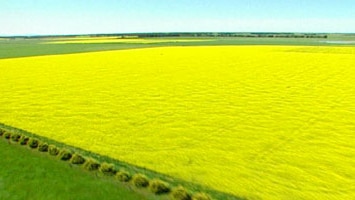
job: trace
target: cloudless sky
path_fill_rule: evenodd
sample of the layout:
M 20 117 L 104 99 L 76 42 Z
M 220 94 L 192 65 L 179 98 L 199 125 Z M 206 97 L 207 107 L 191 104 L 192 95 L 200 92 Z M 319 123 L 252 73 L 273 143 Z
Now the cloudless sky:
M 71 34 L 110 33 L 156 32 L 351 32 L 355 33 L 355 0 L 0 0 L 0 35 Z

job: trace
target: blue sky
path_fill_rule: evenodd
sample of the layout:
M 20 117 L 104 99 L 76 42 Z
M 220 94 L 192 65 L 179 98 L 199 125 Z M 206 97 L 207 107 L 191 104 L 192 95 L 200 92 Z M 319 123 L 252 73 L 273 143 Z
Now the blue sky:
M 148 32 L 266 32 L 355 32 L 355 0 L 247 0 L 0 0 L 0 35 L 66 34 L 113 33 Z

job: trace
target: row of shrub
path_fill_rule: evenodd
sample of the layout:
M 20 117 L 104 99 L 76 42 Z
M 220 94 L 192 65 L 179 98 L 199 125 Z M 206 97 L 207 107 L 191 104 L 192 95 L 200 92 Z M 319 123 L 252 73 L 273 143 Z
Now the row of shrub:
M 32 149 L 37 149 L 41 152 L 48 152 L 49 155 L 58 157 L 61 161 L 67 161 L 75 165 L 82 165 L 83 168 L 89 171 L 97 171 L 104 175 L 109 176 L 115 177 L 118 181 L 125 182 L 133 184 L 136 188 L 149 188 L 150 191 L 157 195 L 164 194 L 170 194 L 172 199 L 181 200 L 209 200 L 212 198 L 205 193 L 199 192 L 193 194 L 193 195 L 182 186 L 171 188 L 169 184 L 159 179 L 150 179 L 146 176 L 140 173 L 132 175 L 126 170 L 117 170 L 113 164 L 105 162 L 101 163 L 96 160 L 92 158 L 85 157 L 66 148 L 60 148 L 54 145 L 43 142 L 38 139 L 21 134 L 17 133 L 13 133 L 4 130 L 0 128 L 0 137 L 3 137 L 8 140 L 21 145 L 27 146 Z

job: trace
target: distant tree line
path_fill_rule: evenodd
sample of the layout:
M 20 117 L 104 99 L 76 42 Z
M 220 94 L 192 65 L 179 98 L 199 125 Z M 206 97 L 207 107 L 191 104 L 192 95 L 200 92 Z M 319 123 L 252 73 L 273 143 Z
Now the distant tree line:
M 246 33 L 224 32 L 192 32 L 180 33 L 176 32 L 178 33 L 148 33 L 132 34 L 143 38 L 162 37 L 261 37 L 266 38 L 264 37 L 275 38 L 328 38 L 327 34 L 307 33 L 270 33 L 266 32 L 266 33 L 261 32 L 259 33 L 254 32 L 252 33 Z
M 258 38 L 256 37 L 263 38 L 328 38 L 328 35 L 323 33 L 290 33 L 268 32 L 249 32 L 251 33 L 245 32 L 169 32 L 167 33 L 135 33 L 99 34 L 75 35 L 57 35 L 25 36 L 1 37 L 2 38 L 13 38 L 11 39 L 18 38 L 29 39 L 36 38 L 40 39 L 45 38 L 66 37 L 70 38 L 71 37 L 84 37 L 82 36 L 91 37 L 106 37 L 129 38 L 144 38 L 167 37 L 241 37 Z

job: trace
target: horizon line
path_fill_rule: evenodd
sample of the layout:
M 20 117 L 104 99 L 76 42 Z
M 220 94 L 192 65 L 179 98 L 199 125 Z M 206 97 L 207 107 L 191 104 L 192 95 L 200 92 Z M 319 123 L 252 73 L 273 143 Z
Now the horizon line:
M 355 34 L 355 32 L 299 32 L 277 31 L 276 32 L 270 31 L 254 31 L 250 32 L 246 31 L 241 32 L 225 31 L 217 32 L 219 31 L 203 31 L 191 32 L 187 31 L 169 32 L 164 32 L 158 31 L 160 32 L 120 32 L 112 33 L 114 32 L 104 33 L 84 33 L 62 34 L 10 34 L 0 35 L 0 37 L 44 37 L 71 36 L 79 36 L 110 35 L 132 35 L 153 34 L 195 34 L 193 33 L 199 34 L 197 33 L 212 34 L 216 33 L 225 34 L 229 33 L 240 34 L 257 34 L 255 33 L 264 34 L 345 34 L 343 35 L 350 34 Z

